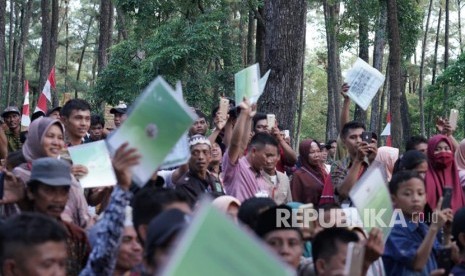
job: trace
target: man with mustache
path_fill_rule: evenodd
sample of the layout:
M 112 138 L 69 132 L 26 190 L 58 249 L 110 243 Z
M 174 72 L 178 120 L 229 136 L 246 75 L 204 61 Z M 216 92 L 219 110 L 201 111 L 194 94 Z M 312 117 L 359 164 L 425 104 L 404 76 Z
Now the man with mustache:
M 27 184 L 27 196 L 32 202 L 32 208 L 34 212 L 40 213 L 55 219 L 64 226 L 67 234 L 67 248 L 68 252 L 67 275 L 78 275 L 81 270 L 85 265 L 90 252 L 89 242 L 83 229 L 71 223 L 61 220 L 60 215 L 64 210 L 69 197 L 69 192 L 72 181 L 71 176 L 71 166 L 64 161 L 56 158 L 47 157 L 45 158 L 40 158 L 32 162 L 32 167 L 30 180 Z

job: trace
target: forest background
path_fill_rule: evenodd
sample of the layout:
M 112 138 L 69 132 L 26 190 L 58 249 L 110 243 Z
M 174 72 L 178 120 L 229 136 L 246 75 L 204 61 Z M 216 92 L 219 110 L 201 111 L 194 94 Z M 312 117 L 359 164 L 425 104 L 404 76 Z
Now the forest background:
M 120 100 L 131 103 L 144 87 L 157 75 L 162 75 L 173 85 L 178 80 L 182 81 L 186 101 L 208 114 L 217 103 L 219 95 L 234 96 L 234 73 L 247 66 L 259 62 L 262 73 L 272 69 L 264 94 L 259 101 L 260 112 L 275 113 L 282 129 L 290 129 L 295 146 L 300 139 L 310 137 L 322 141 L 337 138 L 342 98 L 340 94 L 344 71 L 359 57 L 371 64 L 386 76 L 385 83 L 366 112 L 351 104 L 351 118 L 364 122 L 369 129 L 379 134 L 386 124 L 387 113 L 391 113 L 393 146 L 400 147 L 409 136 L 419 134 L 429 136 L 435 132 L 434 123 L 436 116 L 448 116 L 450 109 L 455 107 L 460 112 L 456 137 L 465 137 L 465 67 L 464 42 L 462 38 L 462 0 L 81 0 L 0 0 L 0 109 L 12 103 L 21 106 L 24 98 L 24 81 L 29 80 L 32 110 L 53 65 L 56 69 L 57 88 L 52 92 L 54 107 L 66 98 L 78 97 L 88 99 L 97 111 L 102 112 L 104 104 L 116 105 Z

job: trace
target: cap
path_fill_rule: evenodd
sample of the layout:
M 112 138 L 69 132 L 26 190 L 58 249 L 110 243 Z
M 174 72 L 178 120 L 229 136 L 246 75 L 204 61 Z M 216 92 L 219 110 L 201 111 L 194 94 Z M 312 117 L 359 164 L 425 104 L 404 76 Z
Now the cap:
M 191 147 L 198 144 L 206 144 L 211 147 L 211 143 L 209 139 L 206 137 L 202 135 L 198 134 L 191 136 L 189 140 L 189 146 Z
M 465 207 L 461 207 L 455 214 L 453 220 L 452 231 L 452 235 L 455 241 L 458 241 L 458 237 L 460 233 L 465 233 Z
M 257 225 L 255 231 L 258 236 L 263 237 L 267 234 L 274 231 L 281 230 L 294 230 L 301 234 L 299 228 L 292 226 L 293 222 L 293 215 L 291 207 L 284 205 L 278 205 L 280 206 L 275 206 L 268 209 L 259 215 L 258 218 Z M 278 218 L 282 218 L 282 220 L 278 222 Z
M 44 158 L 40 158 L 32 162 L 32 168 L 31 173 L 30 182 L 34 181 L 38 181 L 45 184 L 52 186 L 70 186 L 72 182 L 71 175 L 71 168 L 69 164 L 62 160 L 50 157 L 46 157 Z
M 57 111 L 60 112 L 62 108 L 61 106 L 56 106 L 58 107 L 55 107 L 47 112 L 46 115 L 48 118 L 53 112 Z
M 127 111 L 127 105 L 125 103 L 121 102 L 117 105 L 117 106 L 112 108 L 111 110 L 110 108 L 110 113 L 113 114 L 117 113 L 121 114 L 125 114 Z
M 189 219 L 188 215 L 178 209 L 169 209 L 159 214 L 159 215 L 152 219 L 147 228 L 146 251 L 147 253 L 152 252 L 157 247 L 165 245 L 173 235 L 177 233 L 183 229 L 188 225 L 190 219 Z
M 41 117 L 45 116 L 45 113 L 43 111 L 39 110 L 39 111 L 34 112 L 31 117 L 31 122 Z
M 16 114 L 21 115 L 20 111 L 19 111 L 18 107 L 14 106 L 8 106 L 3 112 L 1 116 L 4 117 L 9 113 L 18 113 Z

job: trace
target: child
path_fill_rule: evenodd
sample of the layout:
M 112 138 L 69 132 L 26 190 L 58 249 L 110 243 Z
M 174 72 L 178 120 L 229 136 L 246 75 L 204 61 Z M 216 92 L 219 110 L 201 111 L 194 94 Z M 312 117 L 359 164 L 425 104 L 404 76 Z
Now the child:
M 429 227 L 421 219 L 426 202 L 425 185 L 423 179 L 417 172 L 411 171 L 401 171 L 393 176 L 392 180 L 389 184 L 389 188 L 395 208 L 401 209 L 403 215 L 407 226 L 398 223 L 394 225 L 386 243 L 383 260 L 387 275 L 430 275 L 430 273 L 438 268 L 435 254 L 441 247 L 436 236 L 445 224 L 444 240 L 447 246 L 450 242 L 450 223 L 446 224 L 447 221 L 452 222 L 452 210 L 449 208 L 441 210 L 442 198 L 432 214 L 431 223 Z
M 460 250 L 459 263 L 452 268 L 451 274 L 456 275 L 465 275 L 465 206 L 455 213 L 454 218 L 452 229 L 452 233 L 457 245 L 459 250 Z
M 105 122 L 103 118 L 101 116 L 97 115 L 92 115 L 91 118 L 91 123 L 89 131 L 90 135 L 90 140 L 92 141 L 96 141 L 100 140 L 105 139 L 104 128 Z

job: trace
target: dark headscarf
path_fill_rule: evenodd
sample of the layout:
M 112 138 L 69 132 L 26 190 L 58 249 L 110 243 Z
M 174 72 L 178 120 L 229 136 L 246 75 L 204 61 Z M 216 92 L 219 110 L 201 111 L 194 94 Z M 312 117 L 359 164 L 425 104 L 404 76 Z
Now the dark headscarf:
M 324 180 L 326 176 L 326 171 L 319 165 L 315 166 L 310 164 L 308 161 L 308 157 L 312 143 L 316 143 L 318 146 L 318 144 L 315 140 L 311 139 L 306 139 L 302 141 L 301 141 L 299 145 L 299 158 L 302 165 L 305 169 L 314 175 L 324 183 Z

